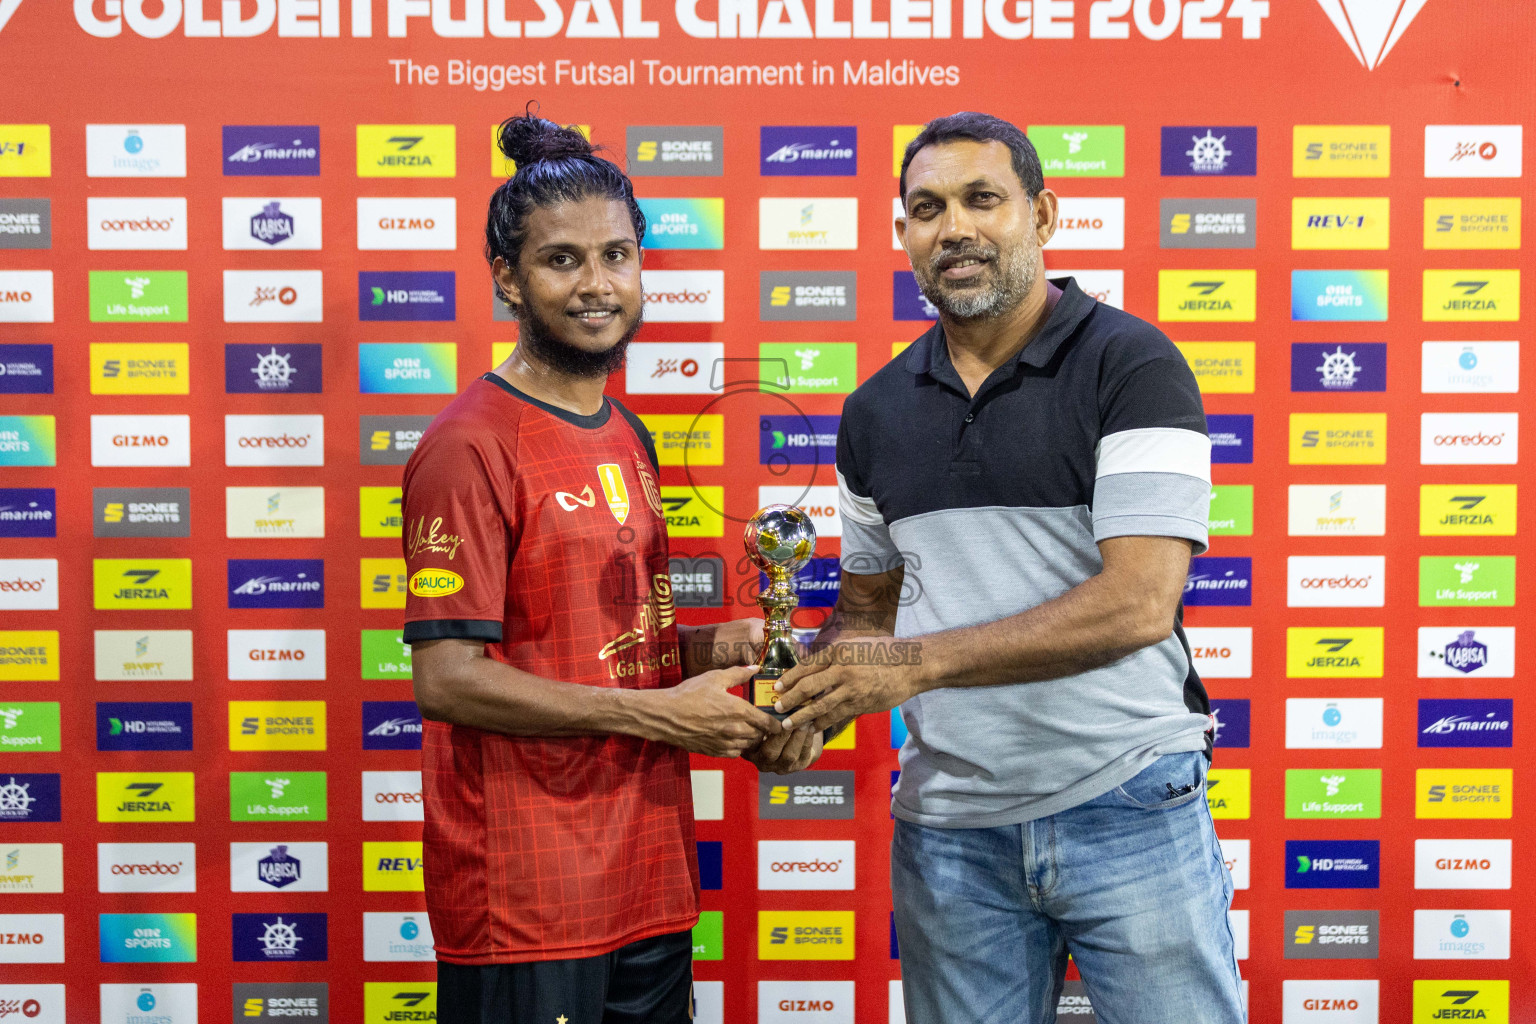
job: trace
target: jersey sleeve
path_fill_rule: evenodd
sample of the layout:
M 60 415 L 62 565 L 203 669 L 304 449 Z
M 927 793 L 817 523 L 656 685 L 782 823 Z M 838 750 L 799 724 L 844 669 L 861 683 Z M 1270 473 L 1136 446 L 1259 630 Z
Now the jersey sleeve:
M 856 574 L 873 575 L 889 571 L 902 564 L 903 559 L 891 536 L 889 528 L 873 498 L 871 489 L 858 469 L 854 444 L 850 431 L 850 419 L 857 414 L 852 401 L 845 404 L 844 415 L 840 418 L 836 450 L 836 472 L 842 532 L 840 565 L 843 570 Z
M 498 642 L 502 640 L 509 552 L 510 480 L 498 480 L 488 465 L 488 453 L 470 439 L 453 430 L 425 439 L 405 470 L 402 498 L 404 521 L 403 543 L 408 581 L 403 639 L 408 642 L 453 638 Z
M 1159 335 L 1154 342 L 1140 346 L 1139 359 L 1107 362 L 1101 394 L 1101 437 L 1096 449 L 1096 472 L 1092 514 L 1096 542 L 1119 536 L 1172 536 L 1193 541 L 1195 555 L 1207 550 L 1210 491 L 1210 445 L 1200 393 L 1192 371 L 1173 344 Z

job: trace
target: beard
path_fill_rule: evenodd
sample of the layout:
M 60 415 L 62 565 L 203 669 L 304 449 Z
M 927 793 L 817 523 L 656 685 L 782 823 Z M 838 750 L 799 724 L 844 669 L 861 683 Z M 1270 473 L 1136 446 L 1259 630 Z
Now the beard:
M 591 351 L 572 344 L 559 337 L 550 324 L 525 303 L 516 310 L 519 327 L 519 343 L 525 345 L 535 358 L 557 372 L 576 378 L 605 378 L 625 365 L 628 346 L 643 324 L 643 312 L 636 313 L 617 342 L 607 350 Z
M 971 321 L 995 318 L 1015 309 L 1034 286 L 1039 266 L 1034 250 L 1026 242 L 1005 250 L 993 246 L 969 245 L 936 253 L 924 265 L 912 264 L 921 292 L 941 314 L 958 321 Z M 985 260 L 991 270 L 970 281 L 951 283 L 941 277 L 943 262 L 967 258 Z

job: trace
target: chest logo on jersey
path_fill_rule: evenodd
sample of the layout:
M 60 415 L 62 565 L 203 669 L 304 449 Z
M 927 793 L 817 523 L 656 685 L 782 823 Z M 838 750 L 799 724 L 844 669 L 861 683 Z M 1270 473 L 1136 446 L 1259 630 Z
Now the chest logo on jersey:
M 595 498 L 591 488 L 589 484 L 582 489 L 580 496 L 574 495 L 566 491 L 557 491 L 555 497 L 561 508 L 569 512 L 573 511 L 580 505 L 591 509 L 595 504 Z
M 674 623 L 676 617 L 670 574 L 660 573 L 652 575 L 650 591 L 639 607 L 633 628 L 619 635 L 599 649 L 599 661 L 609 662 L 610 679 L 637 675 L 679 663 L 676 649 L 638 660 L 626 661 L 616 656 L 622 652 L 657 638 L 661 632 Z
M 602 464 L 596 468 L 610 510 L 619 524 L 624 524 L 630 511 L 630 501 L 627 486 L 623 477 L 621 467 L 616 464 Z

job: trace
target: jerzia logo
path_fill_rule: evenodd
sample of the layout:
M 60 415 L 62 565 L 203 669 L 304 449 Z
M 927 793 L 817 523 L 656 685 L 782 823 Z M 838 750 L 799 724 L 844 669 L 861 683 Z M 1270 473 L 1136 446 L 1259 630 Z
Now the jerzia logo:
M 1317 0 L 1325 13 L 1359 62 L 1369 70 L 1374 70 L 1386 57 L 1425 5 L 1428 0 Z

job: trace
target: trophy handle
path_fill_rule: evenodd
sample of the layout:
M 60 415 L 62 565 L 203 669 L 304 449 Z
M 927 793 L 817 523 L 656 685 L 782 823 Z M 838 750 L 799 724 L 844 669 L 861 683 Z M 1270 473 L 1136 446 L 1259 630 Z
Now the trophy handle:
M 791 632 L 790 617 L 799 600 L 791 585 L 791 574 L 780 567 L 771 566 L 767 569 L 770 585 L 758 595 L 757 601 L 765 613 L 764 644 L 758 663 L 758 671 L 753 677 L 751 699 L 754 706 L 781 720 L 786 716 L 772 707 L 778 698 L 772 685 L 786 672 L 799 662 Z

